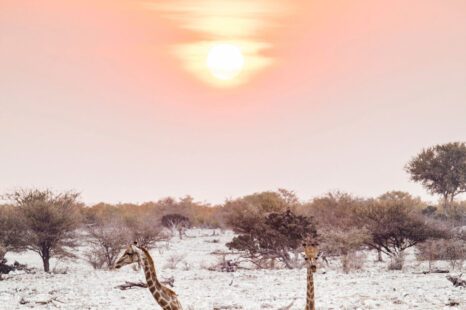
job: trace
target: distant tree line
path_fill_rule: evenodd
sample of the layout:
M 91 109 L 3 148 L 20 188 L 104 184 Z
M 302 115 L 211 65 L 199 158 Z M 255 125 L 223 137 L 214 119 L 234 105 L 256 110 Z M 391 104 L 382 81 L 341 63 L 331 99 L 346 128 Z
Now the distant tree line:
M 5 194 L 3 198 L 7 203 L 0 206 L 0 264 L 5 263 L 4 257 L 8 251 L 34 251 L 41 257 L 45 271 L 50 271 L 50 259 L 73 258 L 76 247 L 84 242 L 89 246 L 85 258 L 95 268 L 111 268 L 120 251 L 133 241 L 150 248 L 173 237 L 181 239 L 186 235 L 186 228 L 193 227 L 219 229 L 232 229 L 237 235 L 225 245 L 233 253 L 239 253 L 244 261 L 258 268 L 272 268 L 279 267 L 294 268 L 302 266 L 301 247 L 302 242 L 318 244 L 320 258 L 327 262 L 337 259 L 345 272 L 361 267 L 364 250 L 376 250 L 381 261 L 384 256 L 390 259 L 393 270 L 401 268 L 406 248 L 416 247 L 419 260 L 449 259 L 456 262 L 466 258 L 466 236 L 463 228 L 466 224 L 466 202 L 456 199 L 466 188 L 466 143 L 455 142 L 426 149 L 409 161 L 405 168 L 413 180 L 422 184 L 433 194 L 440 194 L 441 200 L 438 205 L 429 205 L 405 192 L 392 191 L 375 198 L 361 198 L 347 193 L 331 192 L 306 202 L 300 201 L 293 191 L 282 189 L 257 193 L 231 200 L 216 206 L 196 202 L 189 196 L 179 199 L 169 198 L 141 204 L 112 204 L 100 203 L 89 207 L 79 201 L 79 194 L 74 192 L 57 193 L 49 190 L 24 189 Z

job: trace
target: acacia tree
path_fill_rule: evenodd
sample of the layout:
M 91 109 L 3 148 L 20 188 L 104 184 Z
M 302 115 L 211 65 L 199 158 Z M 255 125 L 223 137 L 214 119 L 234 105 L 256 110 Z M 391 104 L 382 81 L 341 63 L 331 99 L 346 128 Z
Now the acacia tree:
M 406 249 L 426 240 L 429 238 L 440 238 L 444 236 L 444 232 L 429 225 L 421 218 L 417 212 L 419 208 L 420 200 L 412 198 L 409 194 L 401 192 L 389 192 L 379 197 L 378 199 L 369 201 L 363 206 L 354 210 L 356 221 L 362 227 L 369 231 L 370 237 L 365 240 L 366 245 L 390 256 L 397 257 Z
M 161 219 L 162 226 L 163 226 L 173 231 L 177 230 L 178 231 L 180 240 L 182 239 L 183 234 L 185 234 L 185 230 L 191 226 L 191 223 L 188 218 L 180 214 L 166 214 L 168 215 L 164 215 Z
M 259 267 L 263 267 L 265 262 L 269 260 L 275 261 L 276 258 L 283 263 L 288 268 L 296 267 L 302 242 L 316 242 L 317 234 L 312 218 L 304 216 L 296 215 L 289 210 L 282 213 L 271 213 L 266 217 L 259 218 L 255 221 L 248 221 L 249 228 L 243 225 L 239 228 L 242 233 L 225 245 L 231 250 L 236 250 L 244 253 L 244 257 L 255 264 Z M 294 258 L 289 254 L 294 253 Z
M 51 257 L 74 257 L 69 251 L 69 248 L 76 246 L 75 235 L 74 233 L 80 222 L 80 214 L 78 210 L 77 201 L 79 194 L 73 192 L 55 193 L 49 190 L 19 190 L 7 195 L 14 203 L 17 208 L 24 227 L 24 231 L 23 242 L 27 248 L 39 254 L 43 262 L 44 271 L 49 272 L 50 267 L 49 262 Z
M 454 142 L 441 145 L 438 145 L 425 149 L 415 157 L 406 165 L 405 170 L 411 175 L 411 179 L 416 182 L 420 182 L 430 193 L 442 195 L 444 206 L 452 202 L 458 194 L 466 192 L 466 144 L 463 142 Z
M 4 258 L 5 254 L 9 251 L 16 251 L 24 249 L 23 236 L 24 228 L 21 222 L 16 209 L 11 206 L 4 205 L 6 206 L 0 206 L 0 265 Z

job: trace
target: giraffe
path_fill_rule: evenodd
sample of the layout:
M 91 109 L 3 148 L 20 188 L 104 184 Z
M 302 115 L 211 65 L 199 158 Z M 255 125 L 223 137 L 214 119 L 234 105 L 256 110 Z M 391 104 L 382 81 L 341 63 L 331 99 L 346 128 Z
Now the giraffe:
M 314 279 L 313 275 L 316 271 L 316 262 L 317 246 L 313 245 L 308 246 L 307 244 L 303 244 L 305 254 L 305 258 L 307 270 L 307 294 L 306 305 L 305 310 L 315 310 L 314 289 Z
M 142 264 L 144 271 L 148 287 L 151 293 L 157 302 L 162 308 L 164 310 L 182 310 L 182 307 L 178 300 L 177 295 L 175 292 L 161 284 L 158 279 L 156 273 L 153 260 L 148 251 L 145 247 L 140 246 L 139 247 L 135 241 L 123 254 L 116 263 L 114 267 L 118 269 L 126 265 L 134 263 Z

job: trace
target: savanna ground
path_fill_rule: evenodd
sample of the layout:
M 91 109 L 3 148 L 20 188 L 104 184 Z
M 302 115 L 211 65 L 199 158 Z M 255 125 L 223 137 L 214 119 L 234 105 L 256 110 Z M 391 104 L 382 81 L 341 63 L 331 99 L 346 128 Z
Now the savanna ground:
M 174 287 L 185 309 L 207 310 L 218 309 L 280 309 L 301 310 L 305 308 L 306 269 L 239 269 L 233 273 L 209 270 L 218 265 L 221 258 L 216 252 L 227 252 L 226 244 L 235 234 L 228 230 L 190 229 L 182 240 L 175 236 L 167 242 L 160 242 L 156 248 L 150 251 L 154 259 L 159 278 L 163 279 L 174 277 Z M 87 247 L 84 243 L 78 250 L 78 259 L 59 261 L 51 259 L 51 273 L 45 273 L 42 269 L 42 262 L 37 254 L 30 252 L 15 253 L 9 252 L 6 256 L 9 262 L 18 261 L 32 268 L 31 272 L 16 271 L 4 276 L 0 284 L 0 309 L 159 309 L 147 288 L 121 290 L 115 287 L 129 281 L 135 282 L 144 281 L 143 272 L 129 266 L 116 270 L 94 270 L 83 257 Z M 329 265 L 320 261 L 315 278 L 316 309 L 466 309 L 466 295 L 464 289 L 455 287 L 446 279 L 445 274 L 432 273 L 422 274 L 428 267 L 426 262 L 418 262 L 414 254 L 415 248 L 410 248 L 408 252 L 403 270 L 387 271 L 388 259 L 383 262 L 376 262 L 376 251 L 367 251 L 353 259 L 364 262 L 361 269 L 355 269 L 347 274 L 342 272 L 339 259 L 329 259 Z M 450 268 L 447 261 L 437 261 L 435 267 Z M 232 254 L 226 258 L 235 258 Z

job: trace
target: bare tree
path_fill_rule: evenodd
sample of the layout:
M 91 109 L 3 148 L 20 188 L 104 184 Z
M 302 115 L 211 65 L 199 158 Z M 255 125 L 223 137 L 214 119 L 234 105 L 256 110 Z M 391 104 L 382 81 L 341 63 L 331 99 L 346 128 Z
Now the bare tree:
M 161 224 L 160 223 L 160 219 L 157 215 L 151 214 L 147 214 L 147 212 L 141 211 L 137 211 L 130 214 L 126 214 L 124 220 L 125 226 L 128 231 L 130 237 L 132 241 L 137 241 L 141 245 L 149 249 L 154 247 L 158 241 L 166 240 L 167 236 L 163 233 Z
M 79 194 L 73 192 L 55 193 L 49 190 L 18 190 L 6 196 L 12 200 L 17 208 L 24 226 L 24 237 L 23 242 L 27 248 L 39 254 L 43 262 L 44 271 L 49 272 L 50 267 L 49 262 L 51 257 L 73 257 L 69 249 L 76 246 L 75 235 L 75 231 L 80 222 L 80 214 L 76 202 Z
M 91 249 L 86 254 L 89 263 L 96 269 L 100 269 L 105 265 L 109 268 L 113 266 L 121 250 L 131 242 L 130 237 L 126 228 L 120 219 L 108 219 L 104 220 L 100 219 L 94 224 L 88 226 L 87 230 L 89 234 L 89 241 L 91 245 Z

